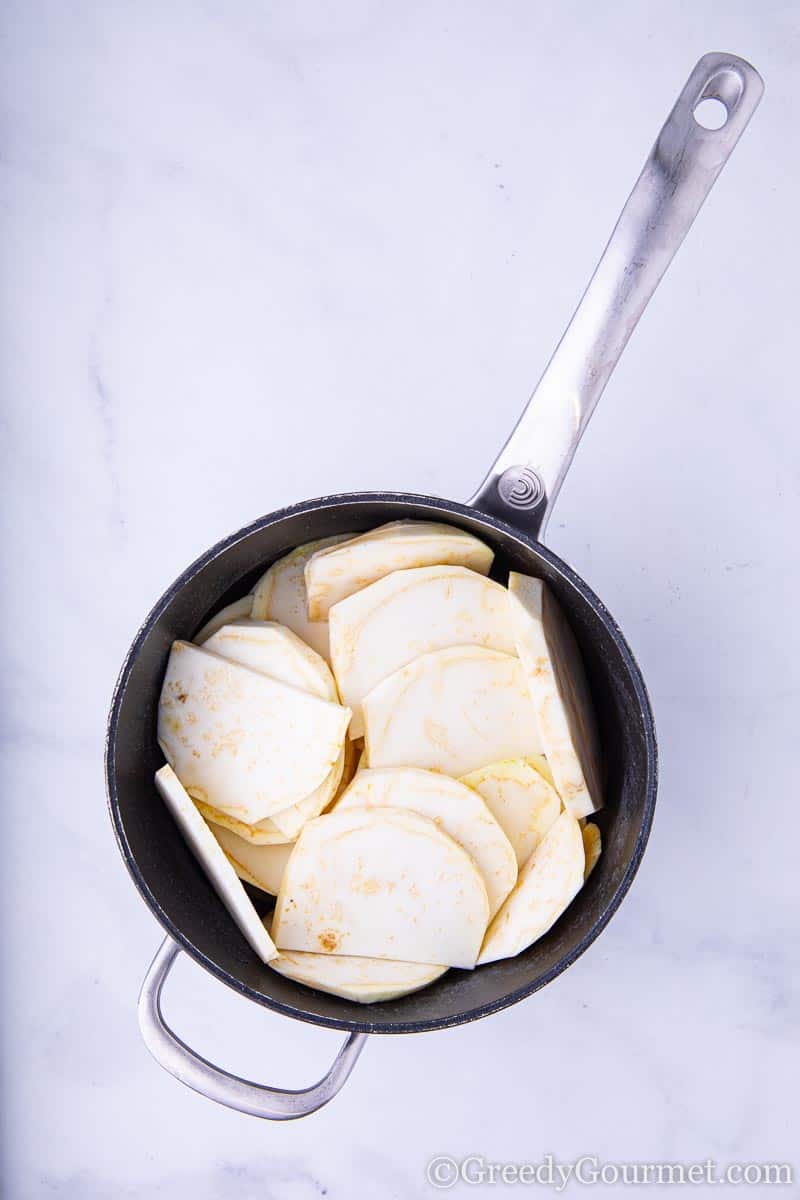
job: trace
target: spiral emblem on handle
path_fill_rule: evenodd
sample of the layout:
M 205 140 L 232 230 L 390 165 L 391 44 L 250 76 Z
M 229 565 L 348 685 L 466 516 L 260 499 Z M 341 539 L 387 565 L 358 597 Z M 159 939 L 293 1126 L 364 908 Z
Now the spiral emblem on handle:
M 529 466 L 514 466 L 507 469 L 498 480 L 497 486 L 500 497 L 510 506 L 516 509 L 526 510 L 534 508 L 544 499 L 545 491 L 542 483 L 537 473 Z

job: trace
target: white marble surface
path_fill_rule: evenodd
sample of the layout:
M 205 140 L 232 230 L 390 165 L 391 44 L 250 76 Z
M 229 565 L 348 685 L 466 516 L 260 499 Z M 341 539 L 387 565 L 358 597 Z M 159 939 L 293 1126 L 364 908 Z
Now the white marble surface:
M 16 3 L 3 5 L 2 298 L 3 490 L 3 977 L 4 1173 L 9 1196 L 274 1198 L 425 1197 L 424 1163 L 437 1152 L 517 1161 L 541 1158 L 788 1160 L 796 1150 L 797 973 L 798 425 L 797 409 L 798 5 L 777 0 L 679 3 L 304 3 Z M 635 337 L 587 434 L 551 525 L 550 544 L 588 578 L 624 626 L 649 682 L 661 737 L 662 783 L 654 836 L 635 887 L 607 932 L 574 968 L 534 999 L 485 1021 L 441 1034 L 372 1041 L 339 1100 L 310 1120 L 278 1127 L 221 1109 L 178 1085 L 151 1062 L 135 1027 L 135 993 L 161 933 L 130 883 L 114 844 L 103 795 L 102 741 L 111 685 L 135 627 L 161 589 L 208 544 L 266 510 L 312 494 L 377 486 L 466 497 L 510 426 L 569 314 L 660 123 L 696 57 L 712 48 L 749 56 L 767 78 L 767 97 Z M 188 1040 L 232 1069 L 292 1087 L 312 1080 L 332 1056 L 340 1035 L 288 1022 L 241 1000 L 184 961 L 169 986 L 168 1015 Z

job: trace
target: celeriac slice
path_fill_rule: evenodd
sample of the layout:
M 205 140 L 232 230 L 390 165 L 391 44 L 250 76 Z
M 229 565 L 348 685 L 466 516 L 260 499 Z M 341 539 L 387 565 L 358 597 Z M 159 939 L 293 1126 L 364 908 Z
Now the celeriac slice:
M 308 796 L 286 809 L 276 812 L 269 818 L 278 830 L 295 841 L 306 821 L 318 816 L 331 804 L 338 792 L 345 764 L 346 751 L 343 747 L 333 768 L 320 786 Z
M 251 616 L 255 619 L 276 621 L 288 627 L 313 649 L 325 659 L 329 660 L 328 626 L 327 621 L 309 621 L 304 571 L 306 563 L 313 553 L 326 547 L 351 539 L 355 535 L 346 533 L 303 544 L 273 564 L 259 580 L 253 592 Z
M 325 620 L 333 605 L 394 571 L 409 568 L 450 564 L 467 567 L 484 575 L 489 573 L 494 554 L 487 545 L 469 533 L 443 524 L 408 521 L 383 526 L 338 545 L 318 549 L 305 563 L 305 578 L 309 620 Z
M 584 882 L 588 878 L 595 866 L 601 854 L 602 844 L 600 829 L 594 823 L 588 823 L 583 826 L 582 835 L 585 857 Z
M 251 947 L 263 962 L 269 962 L 278 953 L 225 853 L 206 824 L 170 766 L 165 764 L 155 775 L 156 788 L 172 814 L 184 837 L 215 890 Z
M 446 648 L 423 656 L 389 676 L 364 698 L 365 743 L 368 766 L 415 766 L 438 770 L 458 778 L 489 762 L 539 753 L 541 749 L 535 712 L 527 688 L 524 667 L 519 659 L 498 651 L 471 646 Z
M 360 747 L 356 743 L 347 739 L 339 758 L 320 788 L 296 804 L 256 823 L 248 824 L 228 815 L 200 801 L 196 802 L 198 808 L 207 821 L 217 827 L 229 830 L 239 838 L 254 846 L 284 844 L 295 840 L 306 821 L 333 805 L 349 783 L 355 773 L 360 755 Z
M 557 793 L 533 765 L 523 758 L 490 764 L 462 777 L 461 782 L 479 793 L 504 831 L 514 850 L 519 868 L 523 865 L 558 817 L 561 810 L 561 802 Z
M 397 767 L 361 770 L 338 802 L 335 811 L 356 807 L 391 807 L 411 810 L 431 819 L 441 830 L 452 838 L 471 856 L 483 879 L 489 899 L 489 920 L 494 915 L 517 881 L 517 864 L 513 847 L 479 794 L 457 781 L 439 773 L 421 769 Z
M 197 806 L 207 820 L 216 826 L 227 829 L 252 845 L 267 845 L 280 844 L 296 840 L 300 830 L 307 820 L 317 816 L 333 803 L 340 790 L 344 767 L 348 759 L 348 746 L 352 744 L 347 741 L 335 764 L 321 785 L 306 797 L 272 816 L 251 824 L 239 821 L 215 808 L 197 800 Z
M 166 757 L 191 797 L 251 824 L 296 803 L 318 788 L 336 762 L 343 747 L 350 711 L 185 642 L 176 641 L 172 647 L 159 703 L 158 738 Z
M 338 702 L 338 693 L 333 675 L 325 660 L 288 628 L 276 623 L 249 620 L 225 625 L 209 639 L 204 648 L 221 656 L 327 700 Z M 286 840 L 295 840 L 306 821 L 320 814 L 337 793 L 345 762 L 345 752 L 343 748 L 336 763 L 318 788 L 295 804 L 268 817 L 268 831 L 274 826 Z
M 583 884 L 584 856 L 582 833 L 578 820 L 567 811 L 563 811 L 520 871 L 518 882 L 489 927 L 478 960 L 479 965 L 514 956 L 528 947 L 547 932 L 571 902 Z
M 195 798 L 196 806 L 205 820 L 216 827 L 227 829 L 252 845 L 272 845 L 283 844 L 293 841 L 293 838 L 282 833 L 270 818 L 251 824 L 239 820 Z
M 192 640 L 198 645 L 202 645 L 226 624 L 244 619 L 250 619 L 253 598 L 250 594 L 226 606 L 208 620 Z
M 579 649 L 560 607 L 548 587 L 542 580 L 511 571 L 508 588 L 511 619 L 519 655 L 527 670 L 530 691 L 536 710 L 543 751 L 565 807 L 576 817 L 586 816 L 602 806 L 599 738 L 590 694 Z
M 355 1002 L 367 1004 L 395 999 L 421 989 L 434 981 L 448 970 L 446 966 L 401 962 L 392 960 L 297 951 L 282 951 L 268 964 L 277 972 L 294 981 Z
M 272 927 L 278 948 L 464 967 L 473 967 L 487 925 L 489 907 L 485 884 L 468 854 L 430 820 L 414 812 L 390 808 L 351 808 L 326 814 L 306 824 L 287 863 L 276 904 Z
M 293 847 L 294 843 L 258 846 L 244 840 L 225 828 L 212 826 L 211 831 L 225 853 L 239 878 L 273 896 L 277 895 L 285 866 Z
M 556 786 L 546 758 L 542 753 L 537 755 L 530 755 L 526 757 L 526 761 L 537 770 L 552 787 Z
M 227 623 L 217 631 L 205 642 L 205 649 L 295 687 L 335 703 L 339 700 L 336 684 L 327 662 L 288 627 L 275 622 L 250 620 Z
M 329 614 L 331 660 L 343 703 L 354 711 L 348 735 L 355 738 L 364 732 L 360 701 L 384 678 L 421 655 L 450 646 L 478 645 L 516 655 L 505 588 L 465 566 L 434 566 L 397 570 L 333 605 Z

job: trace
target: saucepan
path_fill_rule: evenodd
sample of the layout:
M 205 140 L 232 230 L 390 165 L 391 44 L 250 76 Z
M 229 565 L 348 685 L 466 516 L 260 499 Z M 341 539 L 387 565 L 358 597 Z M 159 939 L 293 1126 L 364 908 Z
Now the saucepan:
M 109 806 L 121 853 L 139 892 L 167 935 L 146 977 L 138 1005 L 145 1043 L 160 1064 L 185 1084 L 224 1105 L 272 1120 L 305 1116 L 330 1100 L 346 1081 L 369 1034 L 398 1034 L 436 1030 L 485 1017 L 534 994 L 572 964 L 600 934 L 628 891 L 643 854 L 653 819 L 657 781 L 657 750 L 653 716 L 642 676 L 622 633 L 602 602 L 576 573 L 541 542 L 546 523 L 577 444 L 629 336 L 761 98 L 763 81 L 750 64 L 727 53 L 710 53 L 698 61 L 661 131 L 573 318 L 518 423 L 474 497 L 465 504 L 422 495 L 375 492 L 334 495 L 303 502 L 262 517 L 208 550 L 166 590 L 137 633 L 117 681 L 108 727 L 106 765 Z M 607 804 L 599 815 L 604 851 L 585 888 L 548 934 L 520 956 L 467 971 L 451 970 L 426 990 L 366 1007 L 312 990 L 266 968 L 237 931 L 154 789 L 153 775 L 163 761 L 156 740 L 156 706 L 172 641 L 191 638 L 214 610 L 248 592 L 265 567 L 299 544 L 338 533 L 361 531 L 399 518 L 445 522 L 477 535 L 494 548 L 499 579 L 512 569 L 544 578 L 565 611 L 583 655 L 604 748 Z M 168 1027 L 161 1014 L 159 993 L 180 950 L 238 993 L 287 1017 L 346 1031 L 348 1036 L 327 1075 L 311 1088 L 291 1092 L 238 1078 L 202 1058 Z M 700 105 L 709 98 L 722 103 L 725 121 L 715 130 L 700 123 Z M 262 913 L 269 903 L 263 893 L 251 893 Z

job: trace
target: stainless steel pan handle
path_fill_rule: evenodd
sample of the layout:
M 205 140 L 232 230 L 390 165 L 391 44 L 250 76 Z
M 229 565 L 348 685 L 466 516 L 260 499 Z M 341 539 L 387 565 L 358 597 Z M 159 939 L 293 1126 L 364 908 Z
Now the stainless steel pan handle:
M 164 1021 L 160 1004 L 161 990 L 181 947 L 168 936 L 160 947 L 146 975 L 139 998 L 138 1012 L 140 1028 L 146 1046 L 161 1067 L 187 1086 L 216 1102 L 239 1111 L 270 1120 L 289 1120 L 309 1115 L 332 1100 L 347 1080 L 363 1048 L 367 1034 L 353 1033 L 346 1039 L 331 1067 L 320 1081 L 308 1088 L 296 1091 L 274 1088 L 239 1078 L 210 1063 L 185 1044 Z
M 542 536 L 556 497 L 588 421 L 637 322 L 761 99 L 765 85 L 752 65 L 729 53 L 708 53 L 699 60 L 681 92 L 626 203 L 602 257 L 570 323 L 518 423 L 471 502 L 479 510 L 501 518 L 537 537 Z M 720 101 L 727 115 L 719 129 L 704 128 L 695 114 L 700 102 L 710 99 Z

